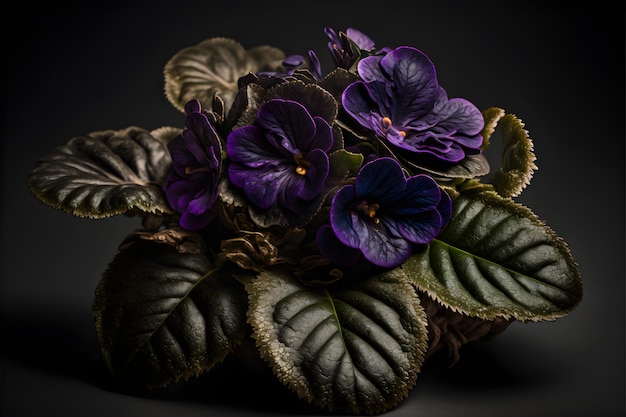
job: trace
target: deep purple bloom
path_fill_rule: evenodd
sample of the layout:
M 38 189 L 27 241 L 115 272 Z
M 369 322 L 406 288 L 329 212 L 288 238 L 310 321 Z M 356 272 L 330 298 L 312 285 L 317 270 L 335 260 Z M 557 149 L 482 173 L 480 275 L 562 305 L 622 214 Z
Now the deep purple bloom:
M 302 203 L 316 198 L 322 190 L 329 173 L 330 166 L 327 152 L 333 144 L 333 135 L 331 127 L 327 121 L 317 116 L 313 117 L 303 105 L 295 101 L 280 99 L 274 99 L 269 101 L 259 109 L 255 124 L 243 126 L 232 131 L 227 138 L 227 154 L 231 161 L 229 168 L 229 176 L 232 183 L 243 189 L 248 199 L 260 209 L 268 209 L 276 204 L 279 208 L 297 212 L 302 209 Z
M 412 153 L 416 156 L 429 156 L 448 163 L 454 163 L 462 160 L 467 155 L 479 153 L 482 142 L 481 131 L 484 125 L 484 120 L 478 108 L 468 101 L 460 98 L 448 99 L 446 92 L 438 84 L 434 65 L 426 55 L 413 47 L 399 47 L 383 56 L 379 55 L 367 57 L 360 60 L 357 67 L 358 74 L 363 79 L 348 86 L 342 95 L 342 104 L 347 113 L 363 126 L 374 131 L 376 135 L 396 147 Z
M 397 161 L 391 158 L 383 157 L 365 164 L 358 173 L 354 185 L 344 185 L 333 198 L 330 215 L 330 223 L 338 239 L 344 244 L 352 248 L 358 248 L 367 260 L 378 266 L 391 268 L 399 265 L 409 257 L 413 250 L 412 244 L 426 244 L 437 236 L 448 221 L 451 213 L 451 199 L 429 175 L 421 174 L 406 178 L 401 167 Z
M 220 141 L 213 127 L 210 123 L 206 115 L 201 112 L 201 106 L 199 101 L 195 99 L 188 102 L 185 106 L 186 115 L 185 124 L 186 128 L 181 135 L 169 142 L 168 146 L 172 159 L 172 166 L 164 189 L 168 202 L 172 208 L 180 214 L 179 222 L 182 227 L 189 230 L 198 230 L 206 226 L 210 220 L 210 210 L 218 197 L 221 165 L 221 146 Z

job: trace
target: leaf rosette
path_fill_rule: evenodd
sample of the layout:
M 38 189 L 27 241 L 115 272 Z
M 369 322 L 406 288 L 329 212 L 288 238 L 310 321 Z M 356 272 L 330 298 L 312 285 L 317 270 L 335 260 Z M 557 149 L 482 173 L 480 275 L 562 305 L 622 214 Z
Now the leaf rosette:
M 522 120 L 495 106 L 481 112 L 467 99 L 451 98 L 438 82 L 433 62 L 422 52 L 409 46 L 377 49 L 373 41 L 354 28 L 343 31 L 325 28 L 334 68 L 324 76 L 316 53 L 288 56 L 273 46 L 246 48 L 230 38 L 212 38 L 180 51 L 165 64 L 165 95 L 175 108 L 186 113 L 185 129 L 166 127 L 150 131 L 137 127 L 100 131 L 73 138 L 38 161 L 27 182 L 32 193 L 44 203 L 79 217 L 102 218 L 120 214 L 142 216 L 143 229 L 131 232 L 104 273 L 96 289 L 93 312 L 104 361 L 113 375 L 150 387 L 161 387 L 203 374 L 230 355 L 247 338 L 253 338 L 260 355 L 279 380 L 301 398 L 333 413 L 380 414 L 392 409 L 408 396 L 427 357 L 444 348 L 456 362 L 462 345 L 498 335 L 513 321 L 554 320 L 571 312 L 582 300 L 582 279 L 567 244 L 529 209 L 513 200 L 529 185 L 536 166 L 533 144 Z M 500 167 L 488 178 L 491 165 L 484 154 L 500 131 L 503 147 Z

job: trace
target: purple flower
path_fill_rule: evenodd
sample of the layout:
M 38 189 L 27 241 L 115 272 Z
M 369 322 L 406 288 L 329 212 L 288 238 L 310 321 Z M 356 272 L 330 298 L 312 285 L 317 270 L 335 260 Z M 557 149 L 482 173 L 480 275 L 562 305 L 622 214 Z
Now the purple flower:
M 430 176 L 420 174 L 406 178 L 399 163 L 392 158 L 384 157 L 365 164 L 358 173 L 354 185 L 344 185 L 333 198 L 330 214 L 330 223 L 337 238 L 345 245 L 352 248 L 358 248 L 366 259 L 375 265 L 389 268 L 398 266 L 409 257 L 413 249 L 412 244 L 426 244 L 437 236 L 448 221 L 451 213 L 451 199 Z
M 187 115 L 185 121 L 186 128 L 181 135 L 169 142 L 168 146 L 172 159 L 172 167 L 170 171 L 164 188 L 168 202 L 172 208 L 180 214 L 179 222 L 182 227 L 189 230 L 198 230 L 206 226 L 210 220 L 210 211 L 217 198 L 219 189 L 218 185 L 221 167 L 221 148 L 220 141 L 213 127 L 210 123 L 206 115 L 201 112 L 201 106 L 199 100 L 195 99 L 186 103 L 185 108 Z
M 264 210 L 276 205 L 280 208 L 295 212 L 302 211 L 307 202 L 316 198 L 322 192 L 330 167 L 327 152 L 333 144 L 333 135 L 331 127 L 327 121 L 317 116 L 313 117 L 303 105 L 297 102 L 283 99 L 273 99 L 264 104 L 257 113 L 256 123 L 233 130 L 227 138 L 227 154 L 231 161 L 229 168 L 229 176 L 232 183 L 243 189 L 248 199 L 259 208 Z
M 470 102 L 461 98 L 448 99 L 447 94 L 438 84 L 434 65 L 426 55 L 413 47 L 399 47 L 386 54 L 367 57 L 360 60 L 357 67 L 358 73 L 362 80 L 348 86 L 342 95 L 342 104 L 347 113 L 364 127 L 374 131 L 376 135 L 392 145 L 417 157 L 435 158 L 440 161 L 451 163 L 459 162 L 467 155 L 479 153 L 482 142 L 481 131 L 484 125 L 484 120 L 480 111 Z

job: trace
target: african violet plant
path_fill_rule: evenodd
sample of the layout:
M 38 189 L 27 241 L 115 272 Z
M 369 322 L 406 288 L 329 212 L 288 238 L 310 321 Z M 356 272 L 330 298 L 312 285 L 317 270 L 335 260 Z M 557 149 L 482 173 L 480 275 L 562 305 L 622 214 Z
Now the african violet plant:
M 93 313 L 104 360 L 113 375 L 150 387 L 161 387 L 207 372 L 250 339 L 278 379 L 301 398 L 328 411 L 378 415 L 395 407 L 410 394 L 425 359 L 444 349 L 455 363 L 462 345 L 498 335 L 512 322 L 552 320 L 569 314 L 582 299 L 582 282 L 577 266 L 564 241 L 529 209 L 514 200 L 529 183 L 536 166 L 533 144 L 521 120 L 497 107 L 481 111 L 467 99 L 451 98 L 439 84 L 433 62 L 420 50 L 407 46 L 377 49 L 371 39 L 354 28 L 341 32 L 325 28 L 334 68 L 324 75 L 317 54 L 289 55 L 269 45 L 248 49 L 232 39 L 213 38 L 179 51 L 164 67 L 166 98 L 185 115 L 184 126 L 99 131 L 75 137 L 37 162 L 29 177 L 29 188 L 42 202 L 77 216 L 97 219 L 122 214 L 141 217 L 141 227 L 124 239 L 96 289 Z M 484 153 L 497 130 L 503 142 L 502 162 L 493 174 Z

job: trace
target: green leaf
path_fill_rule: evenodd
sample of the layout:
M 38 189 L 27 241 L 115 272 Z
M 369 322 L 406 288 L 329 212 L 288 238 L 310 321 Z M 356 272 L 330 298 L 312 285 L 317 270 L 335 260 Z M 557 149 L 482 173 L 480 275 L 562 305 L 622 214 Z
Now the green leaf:
M 354 153 L 345 150 L 345 149 L 341 149 L 334 152 L 329 155 L 330 165 L 329 179 L 328 182 L 335 183 L 339 183 L 350 176 L 356 176 L 357 173 L 363 162 L 364 158 L 362 154 Z
M 358 74 L 350 72 L 342 68 L 336 68 L 325 76 L 319 83 L 319 86 L 332 94 L 337 103 L 341 103 L 342 94 L 346 87 L 352 83 L 359 80 Z
M 246 294 L 241 284 L 224 272 L 211 272 L 213 266 L 204 255 L 178 252 L 170 245 L 144 241 L 140 240 L 118 254 L 105 272 L 97 288 L 93 308 L 97 334 L 106 364 L 114 375 L 152 387 L 162 386 L 198 375 L 210 369 L 232 352 L 246 334 L 247 329 L 245 313 L 247 308 Z
M 168 99 L 178 110 L 183 111 L 185 103 L 195 98 L 201 102 L 202 108 L 212 109 L 214 95 L 218 94 L 224 103 L 226 111 L 231 108 L 238 91 L 238 79 L 250 73 L 256 73 L 260 71 L 282 71 L 282 62 L 285 57 L 284 52 L 274 47 L 263 45 L 246 50 L 239 42 L 226 38 L 217 37 L 205 40 L 194 46 L 184 48 L 173 56 L 167 63 L 164 70 L 165 80 L 165 92 Z
M 74 137 L 63 146 L 57 148 L 39 161 L 29 175 L 28 184 L 32 193 L 44 203 L 79 217 L 102 218 L 120 214 L 130 214 L 136 210 L 142 212 L 156 214 L 171 213 L 162 188 L 171 164 L 171 158 L 166 143 L 173 131 L 162 128 L 153 133 L 135 126 L 119 131 L 110 130 L 94 132 L 84 136 Z
M 248 318 L 253 327 L 253 334 L 263 359 L 268 362 L 280 381 L 301 397 L 331 411 L 374 414 L 381 413 L 395 406 L 406 397 L 416 381 L 427 347 L 426 317 L 416 292 L 401 270 L 393 270 L 355 282 L 341 281 L 342 285 L 338 287 L 319 288 L 303 286 L 289 272 L 265 271 L 246 285 L 250 303 Z
M 490 170 L 490 166 L 487 160 L 483 154 L 466 155 L 464 159 L 454 164 L 448 164 L 437 166 L 424 166 L 417 164 L 411 160 L 411 155 L 404 155 L 399 152 L 395 155 L 407 168 L 421 172 L 426 172 L 439 179 L 447 180 L 454 179 L 466 179 L 478 177 L 488 174 Z
M 499 128 L 502 132 L 504 148 L 503 150 L 501 167 L 494 173 L 493 182 L 494 189 L 503 197 L 515 197 L 520 195 L 523 190 L 530 182 L 534 172 L 538 168 L 535 164 L 536 157 L 533 151 L 534 146 L 522 121 L 515 116 L 510 114 L 505 114 L 501 119 Z
M 512 318 L 522 321 L 551 320 L 565 315 L 575 308 L 582 299 L 582 282 L 577 266 L 565 242 L 535 216 L 530 210 L 508 199 L 502 198 L 492 192 L 483 192 L 471 198 L 462 195 L 454 200 L 452 217 L 446 228 L 437 239 L 433 240 L 423 252 L 413 255 L 402 267 L 418 288 L 451 309 L 475 317 L 490 319 L 497 317 Z

